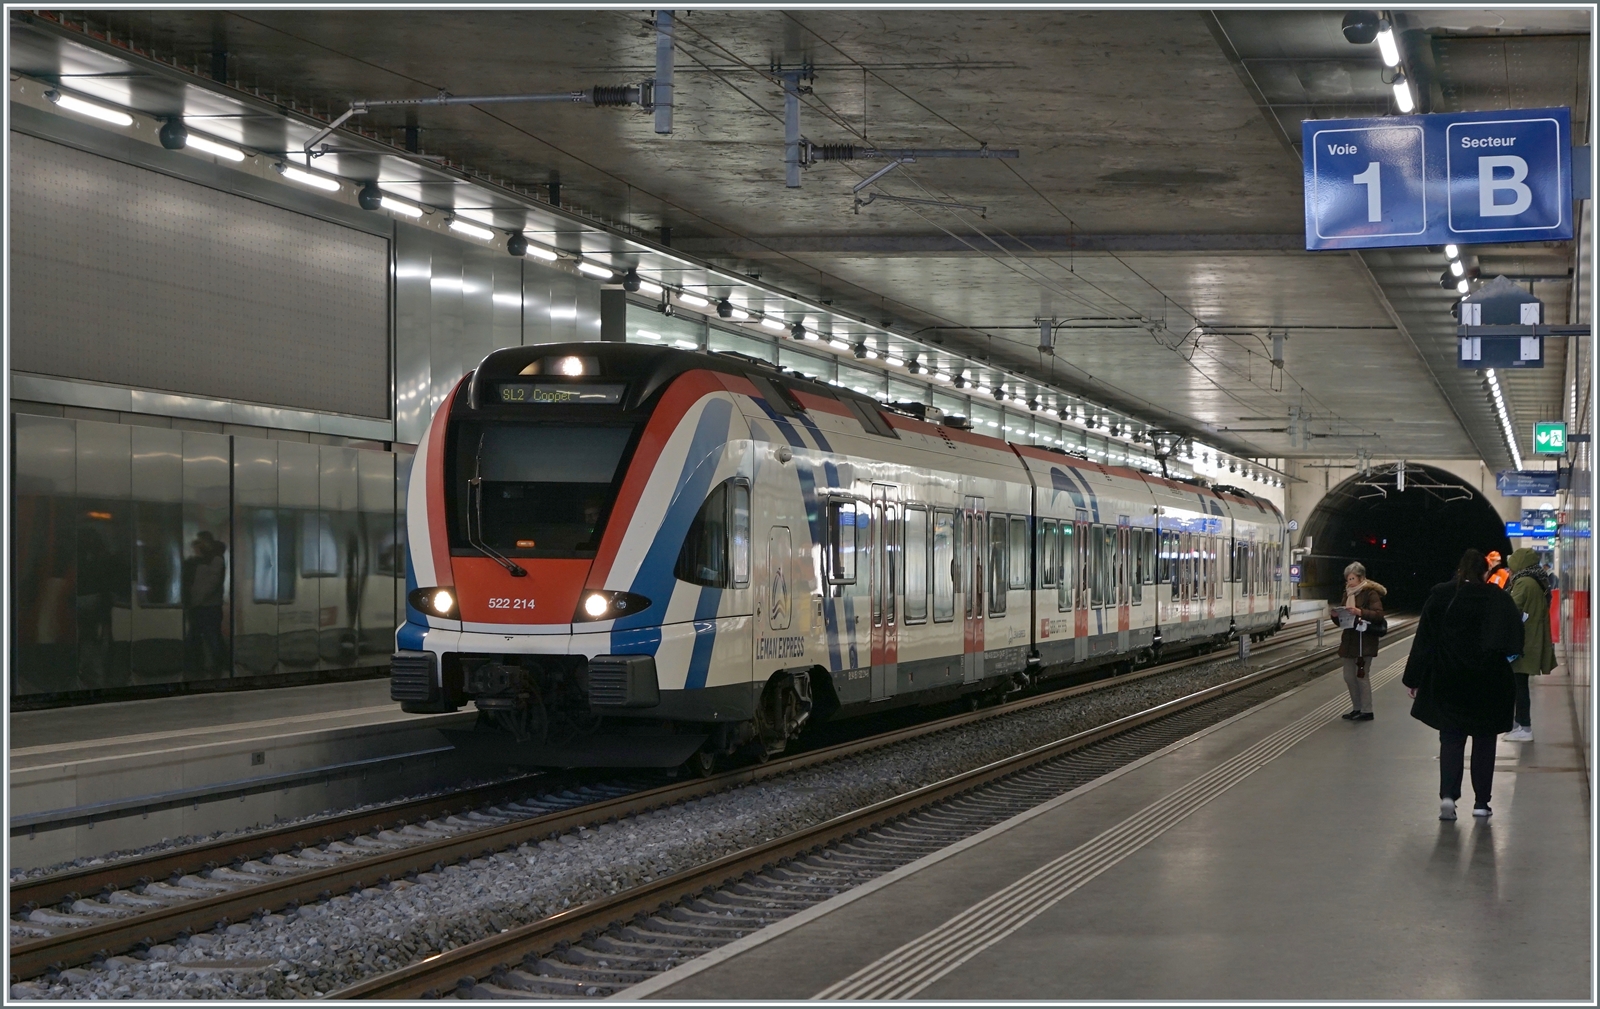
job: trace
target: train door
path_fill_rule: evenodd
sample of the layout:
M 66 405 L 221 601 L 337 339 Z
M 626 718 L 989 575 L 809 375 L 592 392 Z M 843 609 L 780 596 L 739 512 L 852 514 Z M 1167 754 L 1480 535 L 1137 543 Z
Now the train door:
M 961 570 L 964 599 L 963 668 L 963 683 L 971 683 L 982 679 L 984 671 L 984 599 L 986 543 L 986 521 L 983 498 L 965 497 L 962 520 L 963 533 Z
M 1130 548 L 1131 538 L 1131 528 L 1120 524 L 1116 529 L 1117 618 L 1118 650 L 1124 653 L 1129 650 L 1129 635 L 1131 612 L 1131 581 L 1133 573 Z
M 1069 562 L 1075 566 L 1075 658 L 1079 661 L 1087 660 L 1089 654 L 1091 575 L 1089 559 L 1092 547 L 1090 534 L 1092 526 L 1080 516 L 1073 526 L 1074 530 L 1075 552 Z
M 897 678 L 897 578 L 899 551 L 898 545 L 899 513 L 897 488 L 875 483 L 872 488 L 869 588 L 872 626 L 870 652 L 871 674 L 871 700 L 887 699 L 894 694 Z
M 1193 580 L 1192 571 L 1194 564 L 1192 541 L 1192 534 L 1186 531 L 1178 534 L 1178 555 L 1180 594 L 1180 621 L 1186 623 L 1191 619 L 1190 603 L 1193 597 Z

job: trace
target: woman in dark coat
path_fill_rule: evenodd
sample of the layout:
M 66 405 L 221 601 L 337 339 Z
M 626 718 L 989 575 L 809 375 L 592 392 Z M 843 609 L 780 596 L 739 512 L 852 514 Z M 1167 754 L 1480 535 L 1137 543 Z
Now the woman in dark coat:
M 1411 715 L 1440 731 L 1440 820 L 1456 819 L 1455 802 L 1460 797 L 1466 739 L 1472 738 L 1471 778 L 1475 795 L 1474 816 L 1489 816 L 1496 736 L 1511 729 L 1511 710 L 1514 688 L 1509 660 L 1521 651 L 1523 638 L 1520 612 L 1507 593 L 1485 581 L 1489 567 L 1481 551 L 1465 551 L 1453 580 L 1434 587 L 1425 603 L 1402 681 L 1414 699 Z

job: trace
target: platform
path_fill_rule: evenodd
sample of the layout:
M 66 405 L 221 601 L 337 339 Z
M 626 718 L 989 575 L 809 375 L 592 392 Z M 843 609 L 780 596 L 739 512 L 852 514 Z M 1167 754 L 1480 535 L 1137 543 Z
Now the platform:
M 1472 818 L 1469 783 L 1459 821 L 1437 820 L 1437 734 L 1408 716 L 1409 700 L 1399 680 L 1406 646 L 1400 642 L 1378 659 L 1373 723 L 1341 722 L 1349 701 L 1339 674 L 1330 674 L 957 845 L 615 996 L 619 999 L 711 1000 L 916 998 L 930 1000 L 1085 999 L 1587 1000 L 1591 998 L 1590 788 L 1574 735 L 1568 687 L 1560 673 L 1534 680 L 1534 744 L 1499 743 L 1491 819 Z
M 464 776 L 470 772 L 438 730 L 472 723 L 475 711 L 444 715 L 408 715 L 389 699 L 387 678 L 243 692 L 214 693 L 12 713 L 9 726 L 11 865 L 24 868 L 148 844 L 164 838 L 201 834 L 393 797 Z

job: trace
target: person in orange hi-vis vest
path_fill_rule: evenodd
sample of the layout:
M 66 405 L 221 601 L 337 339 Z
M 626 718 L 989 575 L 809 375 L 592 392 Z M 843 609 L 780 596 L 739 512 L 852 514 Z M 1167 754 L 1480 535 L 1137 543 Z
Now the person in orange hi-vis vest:
M 1506 589 L 1511 577 L 1511 573 L 1509 569 L 1503 562 L 1501 554 L 1497 551 L 1491 551 L 1486 554 L 1485 558 L 1491 569 L 1485 581 L 1502 589 Z

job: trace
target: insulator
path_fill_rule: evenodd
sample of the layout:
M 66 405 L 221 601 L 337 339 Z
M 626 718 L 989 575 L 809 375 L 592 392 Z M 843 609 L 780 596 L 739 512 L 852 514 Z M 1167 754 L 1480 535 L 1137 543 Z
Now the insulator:
M 638 99 L 638 87 L 625 86 L 595 86 L 592 90 L 592 103 L 597 107 L 614 107 L 634 104 Z
M 813 159 L 819 161 L 844 160 L 855 160 L 858 150 L 853 144 L 823 144 L 821 145 L 813 145 L 812 150 Z

